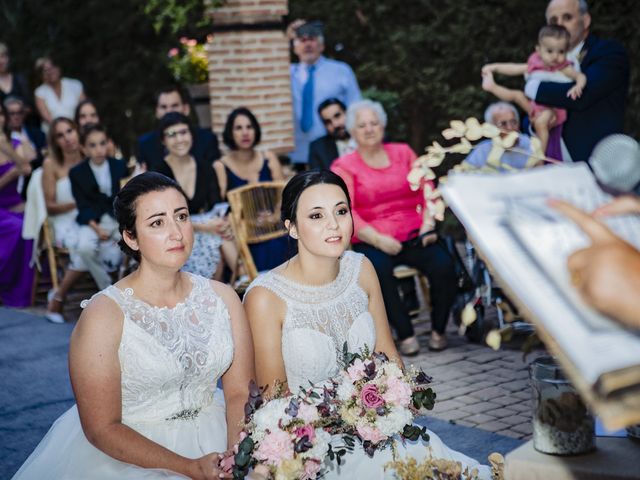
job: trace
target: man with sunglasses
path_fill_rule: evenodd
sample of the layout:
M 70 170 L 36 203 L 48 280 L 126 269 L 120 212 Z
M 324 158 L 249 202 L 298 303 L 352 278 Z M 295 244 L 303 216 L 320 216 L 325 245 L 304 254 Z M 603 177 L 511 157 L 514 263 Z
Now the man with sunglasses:
M 322 102 L 318 108 L 318 113 L 328 134 L 315 140 L 310 144 L 309 151 L 309 168 L 329 169 L 334 160 L 340 156 L 350 153 L 356 148 L 356 144 L 346 129 L 346 107 L 342 101 L 337 98 L 333 97 Z
M 505 136 L 509 133 L 514 131 L 519 133 L 518 140 L 514 146 L 520 151 L 525 153 L 510 151 L 506 151 L 500 159 L 501 163 L 513 168 L 520 169 L 524 168 L 529 157 L 530 147 L 530 136 L 520 133 L 520 121 L 518 112 L 516 108 L 513 104 L 501 101 L 489 105 L 485 112 L 484 117 L 485 121 L 498 127 L 501 131 L 501 135 Z M 481 141 L 467 157 L 464 162 L 478 168 L 482 168 L 486 165 L 489 153 L 492 147 L 492 139 Z

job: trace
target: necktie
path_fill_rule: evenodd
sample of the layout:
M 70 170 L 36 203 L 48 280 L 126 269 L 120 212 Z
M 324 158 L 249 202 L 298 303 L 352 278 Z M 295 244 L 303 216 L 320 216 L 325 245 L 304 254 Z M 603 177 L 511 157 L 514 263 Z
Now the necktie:
M 308 66 L 308 77 L 302 92 L 302 110 L 301 127 L 303 132 L 308 132 L 311 128 L 313 124 L 313 103 L 314 77 L 315 65 Z

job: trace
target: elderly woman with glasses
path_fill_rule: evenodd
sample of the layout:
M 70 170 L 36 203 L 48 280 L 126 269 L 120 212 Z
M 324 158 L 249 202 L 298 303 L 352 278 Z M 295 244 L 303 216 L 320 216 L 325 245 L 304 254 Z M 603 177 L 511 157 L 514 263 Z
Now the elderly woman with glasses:
M 346 182 L 352 201 L 352 213 L 354 224 L 353 249 L 365 255 L 373 264 L 378 275 L 388 318 L 395 331 L 401 353 L 405 355 L 416 355 L 420 349 L 407 309 L 401 300 L 398 290 L 398 282 L 392 273 L 395 267 L 402 264 L 415 267 L 427 276 L 430 283 L 432 332 L 428 347 L 437 351 L 446 348 L 445 328 L 457 288 L 453 261 L 447 249 L 437 241 L 437 236 L 433 231 L 433 221 L 427 221 L 421 212 L 425 206 L 422 192 L 411 190 L 406 178 L 417 155 L 406 143 L 383 143 L 387 115 L 380 104 L 369 100 L 353 103 L 347 110 L 346 126 L 357 145 L 357 150 L 337 159 L 330 168 Z

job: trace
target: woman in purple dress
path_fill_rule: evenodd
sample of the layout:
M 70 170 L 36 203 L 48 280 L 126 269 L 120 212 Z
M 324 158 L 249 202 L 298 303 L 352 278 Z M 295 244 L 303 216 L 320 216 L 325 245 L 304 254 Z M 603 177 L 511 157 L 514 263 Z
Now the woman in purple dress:
M 33 283 L 33 268 L 29 267 L 32 251 L 32 241 L 25 241 L 22 237 L 24 203 L 18 190 L 18 186 L 21 176 L 30 174 L 29 162 L 16 153 L 11 145 L 6 127 L 7 123 L 6 111 L 3 106 L 0 110 L 0 233 L 0 295 L 0 299 L 5 306 L 16 307 L 27 307 L 31 302 L 31 295 Z

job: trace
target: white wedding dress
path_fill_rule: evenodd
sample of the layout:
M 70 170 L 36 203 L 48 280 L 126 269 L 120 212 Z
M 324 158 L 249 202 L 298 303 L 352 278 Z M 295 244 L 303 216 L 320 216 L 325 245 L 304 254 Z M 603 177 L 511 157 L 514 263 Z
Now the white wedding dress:
M 350 352 L 357 352 L 366 345 L 372 351 L 375 346 L 376 334 L 373 319 L 369 311 L 369 298 L 358 283 L 363 255 L 347 250 L 342 256 L 339 274 L 333 282 L 323 286 L 302 285 L 291 281 L 273 271 L 258 277 L 248 288 L 264 287 L 277 295 L 286 305 L 286 314 L 283 325 L 282 352 L 289 388 L 293 392 L 312 383 L 320 383 L 337 374 L 340 368 L 338 360 L 342 355 L 343 344 L 346 340 Z M 348 479 L 365 478 L 369 480 L 394 478 L 392 471 L 384 471 L 384 465 L 393 460 L 390 448 L 375 452 L 373 458 L 367 456 L 358 444 L 355 450 L 346 456 L 343 465 L 338 468 L 333 461 L 323 479 Z M 465 466 L 478 467 L 480 478 L 492 478 L 489 467 L 479 465 L 477 461 L 447 447 L 435 433 L 429 431 L 430 439 L 428 443 L 433 457 L 459 461 Z M 424 441 L 397 443 L 399 457 L 413 456 L 420 462 L 430 453 Z
M 217 389 L 217 381 L 230 365 L 233 357 L 233 343 L 229 314 L 224 302 L 212 289 L 208 279 L 189 274 L 193 287 L 187 298 L 173 308 L 154 307 L 136 298 L 132 289 L 121 290 L 113 285 L 99 293 L 108 297 L 117 303 L 124 314 L 122 336 L 118 353 L 121 366 L 122 422 L 157 443 L 185 457 L 196 458 L 212 452 L 224 452 L 227 448 L 227 434 L 224 402 L 221 391 Z M 145 469 L 113 459 L 90 444 L 83 433 L 76 405 L 59 417 L 14 478 L 22 480 L 59 479 L 115 480 L 130 479 L 187 478 L 169 470 Z

